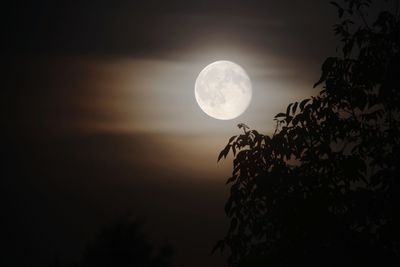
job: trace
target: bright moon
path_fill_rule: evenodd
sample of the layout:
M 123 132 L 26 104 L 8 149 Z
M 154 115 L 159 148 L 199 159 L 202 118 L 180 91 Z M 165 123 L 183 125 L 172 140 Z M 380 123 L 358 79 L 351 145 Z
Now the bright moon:
M 228 120 L 236 118 L 244 112 L 248 107 L 252 97 L 252 88 L 250 79 L 242 67 L 235 63 L 223 60 L 212 63 L 205 67 L 198 76 L 195 83 L 195 97 L 200 107 L 205 113 L 214 118 L 222 120 Z

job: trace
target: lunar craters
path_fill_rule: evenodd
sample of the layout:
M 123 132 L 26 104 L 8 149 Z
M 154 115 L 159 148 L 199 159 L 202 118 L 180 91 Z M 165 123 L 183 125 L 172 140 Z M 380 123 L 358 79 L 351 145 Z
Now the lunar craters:
M 218 61 L 209 65 L 201 71 L 196 81 L 195 88 L 195 93 L 196 99 L 199 105 L 205 113 L 215 118 L 225 120 L 232 119 L 240 115 L 245 111 L 249 104 L 252 96 L 251 82 L 245 71 L 238 65 L 229 61 Z

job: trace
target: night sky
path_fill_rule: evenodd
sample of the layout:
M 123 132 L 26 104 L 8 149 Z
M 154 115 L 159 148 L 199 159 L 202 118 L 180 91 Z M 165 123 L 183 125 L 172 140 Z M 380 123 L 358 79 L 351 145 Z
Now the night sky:
M 101 1 L 88 2 L 76 1 L 32 1 L 28 3 L 16 2 L 2 9 L 5 16 L 2 58 L 5 77 L 2 90 L 3 152 L 6 156 L 2 163 L 3 219 L 7 249 L 3 257 L 16 265 L 31 266 L 50 263 L 56 257 L 66 261 L 78 260 L 84 247 L 101 228 L 119 218 L 128 215 L 143 222 L 146 233 L 157 242 L 169 242 L 174 248 L 174 266 L 226 266 L 224 255 L 210 255 L 212 247 L 227 232 L 228 222 L 224 213 L 224 205 L 230 189 L 224 183 L 230 174 L 231 160 L 217 163 L 217 157 L 229 137 L 239 132 L 236 125 L 242 122 L 265 133 L 271 133 L 274 126 L 273 116 L 286 108 L 287 104 L 318 93 L 312 86 L 319 78 L 321 64 L 326 57 L 335 53 L 337 42 L 332 30 L 338 12 L 326 1 L 315 0 L 303 1 L 221 1 L 217 0 L 197 1 Z M 220 121 L 207 116 L 197 105 L 194 95 L 194 83 L 199 72 L 211 62 L 224 59 L 241 64 L 253 83 L 253 100 L 245 113 L 234 120 Z

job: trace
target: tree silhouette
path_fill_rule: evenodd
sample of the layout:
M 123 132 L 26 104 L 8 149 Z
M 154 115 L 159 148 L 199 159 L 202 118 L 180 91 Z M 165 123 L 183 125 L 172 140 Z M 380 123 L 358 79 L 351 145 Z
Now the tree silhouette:
M 90 267 L 94 266 L 99 267 L 165 267 L 170 266 L 172 253 L 172 249 L 168 244 L 161 247 L 156 251 L 154 246 L 150 244 L 147 237 L 141 232 L 141 228 L 139 223 L 124 220 L 103 229 L 103 230 L 96 238 L 94 242 L 87 246 L 81 265 L 85 267 Z
M 241 124 L 237 125 L 244 133 L 231 137 L 219 156 L 218 160 L 232 152 L 234 156 L 232 176 L 227 180 L 231 190 L 225 208 L 226 213 L 230 220 L 230 227 L 224 239 L 219 241 L 214 249 L 224 250 L 227 246 L 230 251 L 228 262 L 230 266 L 290 266 L 298 265 L 325 266 L 400 266 L 400 205 L 400 113 L 399 71 L 400 67 L 400 32 L 398 7 L 394 12 L 381 12 L 374 23 L 370 24 L 365 20 L 365 12 L 372 2 L 368 0 L 345 0 L 342 4 L 331 2 L 337 8 L 340 21 L 334 28 L 335 34 L 341 38 L 340 56 L 328 57 L 322 65 L 321 77 L 314 87 L 324 85 L 319 94 L 312 98 L 289 104 L 285 112 L 275 115 L 276 129 L 272 136 L 264 135 Z

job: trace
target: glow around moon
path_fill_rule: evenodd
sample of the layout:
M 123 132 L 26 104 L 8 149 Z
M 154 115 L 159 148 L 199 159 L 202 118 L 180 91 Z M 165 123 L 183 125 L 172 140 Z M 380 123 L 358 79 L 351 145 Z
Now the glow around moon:
M 196 80 L 195 85 L 195 95 L 197 102 L 202 110 L 211 117 L 222 120 L 228 120 L 233 119 L 241 115 L 246 110 L 250 103 L 252 96 L 252 88 L 250 79 L 242 67 L 232 61 L 217 61 L 208 65 L 201 71 Z

